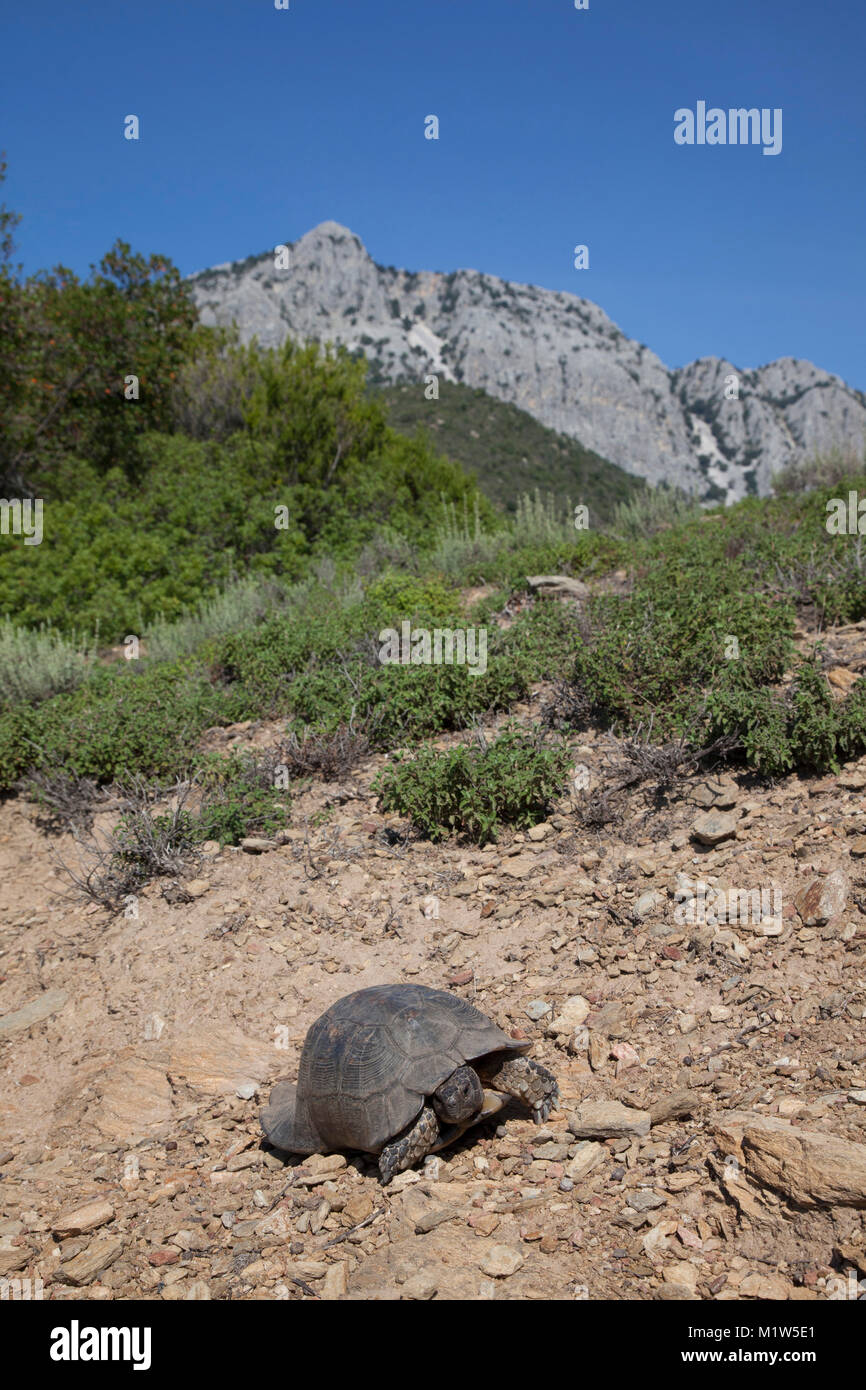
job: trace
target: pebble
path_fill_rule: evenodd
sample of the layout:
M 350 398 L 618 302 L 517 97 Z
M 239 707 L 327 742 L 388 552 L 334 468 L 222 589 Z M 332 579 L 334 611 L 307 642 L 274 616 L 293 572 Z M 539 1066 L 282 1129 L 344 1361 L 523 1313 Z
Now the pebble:
M 525 1008 L 524 1013 L 533 1021 L 538 1021 L 552 1011 L 552 1005 L 545 1000 L 539 999 L 532 1000 Z
M 481 1269 L 488 1275 L 494 1278 L 509 1277 L 519 1270 L 526 1260 L 522 1252 L 512 1247 L 501 1244 L 493 1245 L 485 1255 L 481 1263 Z

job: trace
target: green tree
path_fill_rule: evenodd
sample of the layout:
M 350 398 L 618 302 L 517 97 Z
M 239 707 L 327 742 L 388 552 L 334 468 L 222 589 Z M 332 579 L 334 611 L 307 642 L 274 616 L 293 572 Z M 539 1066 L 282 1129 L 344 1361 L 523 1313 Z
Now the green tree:
M 176 267 L 164 256 L 143 257 L 119 239 L 84 283 L 62 264 L 25 279 L 9 262 L 13 248 L 12 233 L 20 218 L 4 207 L 0 211 L 0 471 L 5 487 L 28 493 L 50 486 L 62 459 L 78 455 L 102 471 L 118 465 L 128 474 L 136 472 L 137 442 L 146 430 L 169 428 L 171 383 L 183 361 L 197 320 L 194 302 Z M 139 378 L 139 400 L 125 399 L 126 377 Z M 5 160 L 0 166 L 0 180 L 5 177 Z

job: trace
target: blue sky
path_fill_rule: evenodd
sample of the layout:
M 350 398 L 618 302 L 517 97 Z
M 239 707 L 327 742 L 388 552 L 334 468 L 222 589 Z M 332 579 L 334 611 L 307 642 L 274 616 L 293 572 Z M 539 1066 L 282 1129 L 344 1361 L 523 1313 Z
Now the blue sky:
M 22 215 L 17 256 L 28 272 L 63 262 L 83 276 L 117 238 L 169 255 L 185 274 L 295 239 L 324 219 L 335 219 L 357 232 L 375 261 L 413 269 L 471 268 L 588 297 L 671 366 L 716 353 L 747 369 L 784 355 L 807 358 L 866 390 L 866 81 L 866 7 L 861 0 L 734 0 L 711 6 L 693 0 L 592 0 L 585 12 L 562 0 L 291 0 L 288 12 L 274 10 L 273 0 L 152 0 L 140 5 L 44 0 L 0 16 L 4 55 L 0 131 L 10 170 L 1 198 Z M 701 100 L 710 106 L 783 108 L 783 151 L 766 157 L 759 146 L 676 146 L 673 111 Z M 141 117 L 141 141 L 123 140 L 122 121 L 129 112 Z M 423 139 L 423 119 L 432 112 L 442 123 L 438 142 Z M 574 270 L 572 249 L 588 244 L 590 269 Z

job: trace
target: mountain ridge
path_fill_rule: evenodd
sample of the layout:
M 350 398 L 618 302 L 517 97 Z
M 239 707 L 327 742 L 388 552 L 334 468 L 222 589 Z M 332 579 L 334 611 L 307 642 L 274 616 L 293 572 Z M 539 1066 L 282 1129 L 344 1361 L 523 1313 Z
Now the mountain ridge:
M 597 304 L 570 293 L 511 282 L 476 270 L 410 271 L 376 264 L 355 232 L 328 220 L 289 244 L 289 269 L 276 270 L 274 250 L 215 266 L 188 277 L 202 323 L 218 325 L 236 322 L 243 342 L 255 336 L 263 347 L 278 347 L 286 339 L 331 341 L 368 358 L 373 383 L 390 384 L 416 378 L 421 391 L 428 375 L 482 389 L 497 399 L 520 407 L 545 425 L 647 482 L 674 484 L 707 500 L 732 501 L 750 493 L 768 494 L 774 472 L 813 453 L 841 445 L 861 450 L 866 436 L 866 395 L 809 362 L 785 356 L 755 369 L 738 369 L 725 358 L 705 357 L 671 370 L 649 348 L 627 337 Z M 738 399 L 726 398 L 732 378 L 738 379 Z

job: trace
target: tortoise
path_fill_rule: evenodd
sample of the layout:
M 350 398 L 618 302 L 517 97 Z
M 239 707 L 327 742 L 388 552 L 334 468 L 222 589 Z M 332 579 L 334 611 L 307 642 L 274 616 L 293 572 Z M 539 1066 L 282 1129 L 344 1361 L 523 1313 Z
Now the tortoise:
M 309 1027 L 302 1049 L 297 1084 L 278 1080 L 260 1117 L 266 1138 L 274 1149 L 297 1154 L 325 1153 L 348 1148 L 378 1155 L 382 1182 L 456 1140 L 469 1127 L 499 1110 L 511 1096 L 529 1104 L 536 1123 L 542 1123 L 560 1099 L 556 1079 L 547 1069 L 524 1055 L 532 1041 L 513 1039 L 461 997 L 416 984 L 387 984 L 355 991 L 336 1002 Z

